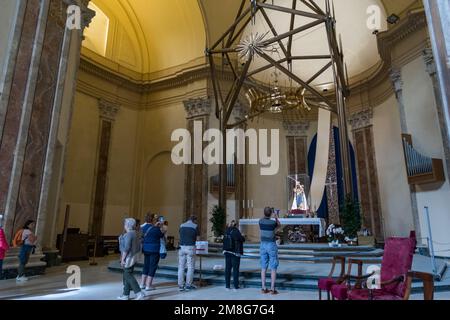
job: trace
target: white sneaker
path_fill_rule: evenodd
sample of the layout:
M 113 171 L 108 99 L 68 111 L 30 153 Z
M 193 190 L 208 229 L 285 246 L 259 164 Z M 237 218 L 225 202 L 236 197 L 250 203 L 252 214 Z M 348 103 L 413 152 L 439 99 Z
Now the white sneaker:
M 140 285 L 140 289 L 144 290 L 146 287 L 145 285 Z
M 146 297 L 144 293 L 142 292 L 141 292 L 137 294 L 135 300 L 145 300 Z
M 17 277 L 16 280 L 18 282 L 24 282 L 28 281 L 28 278 L 25 276 L 21 276 L 23 277 Z
M 152 286 L 150 287 L 145 287 L 145 291 L 152 291 L 156 290 L 156 288 Z
M 123 295 L 122 295 L 118 297 L 118 300 L 129 300 L 129 296 Z

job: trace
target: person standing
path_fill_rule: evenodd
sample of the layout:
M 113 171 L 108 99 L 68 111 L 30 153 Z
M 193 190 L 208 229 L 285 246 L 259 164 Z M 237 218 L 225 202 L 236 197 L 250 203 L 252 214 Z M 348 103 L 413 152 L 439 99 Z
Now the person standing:
M 18 244 L 21 245 L 19 256 L 19 260 L 18 275 L 16 279 L 17 282 L 24 282 L 29 280 L 25 275 L 25 269 L 28 262 L 31 254 L 35 247 L 37 241 L 37 237 L 33 232 L 35 225 L 35 221 L 29 219 L 25 224 L 22 229 L 18 231 L 15 238 L 19 238 L 20 239 Z
M 138 283 L 133 274 L 135 265 L 137 261 L 136 257 L 140 250 L 140 245 L 138 237 L 135 229 L 136 225 L 135 219 L 131 218 L 127 218 L 124 223 L 124 227 L 125 233 L 119 237 L 119 245 L 121 253 L 121 265 L 123 268 L 123 283 L 124 287 L 122 296 L 118 297 L 118 299 L 123 300 L 129 300 L 131 290 L 133 290 L 136 295 L 136 300 L 143 300 L 145 297 L 140 288 Z
M 144 266 L 142 276 L 141 284 L 141 288 L 147 291 L 151 291 L 156 289 L 153 286 L 153 281 L 160 259 L 161 239 L 165 236 L 161 229 L 161 224 L 157 221 L 158 217 L 156 215 L 152 215 L 146 218 L 146 223 L 141 231 L 143 235 L 143 241 L 142 250 L 144 254 Z
M 225 268 L 225 275 L 226 289 L 230 290 L 231 280 L 231 272 L 233 269 L 233 280 L 234 290 L 239 290 L 239 276 L 240 260 L 243 253 L 243 244 L 245 240 L 240 231 L 237 227 L 237 223 L 233 220 L 229 225 L 226 231 L 224 241 Z
M 180 241 L 180 247 L 178 253 L 178 259 L 179 263 L 178 270 L 178 285 L 180 291 L 187 291 L 191 290 L 196 289 L 193 283 L 194 274 L 195 258 L 195 247 L 197 239 L 199 239 L 199 233 L 196 216 L 191 216 L 188 221 L 180 225 L 179 231 Z M 184 271 L 187 265 L 187 269 L 186 280 Z
M 269 293 L 274 294 L 278 294 L 278 292 L 275 288 L 276 277 L 279 264 L 278 257 L 278 248 L 276 242 L 275 230 L 281 225 L 277 215 L 275 214 L 273 208 L 266 207 L 264 210 L 264 217 L 259 221 L 261 244 L 260 243 L 261 269 L 261 277 L 262 287 L 261 292 L 265 294 Z M 271 290 L 269 291 L 266 287 L 266 273 L 269 267 L 271 271 Z M 275 220 L 272 220 L 272 216 L 274 216 Z
M 2 269 L 3 265 L 3 261 L 5 257 L 7 250 L 9 250 L 9 246 L 7 241 L 5 235 L 4 231 L 2 227 L 3 220 L 3 216 L 1 215 L 0 215 L 0 280 L 3 279 L 3 273 Z

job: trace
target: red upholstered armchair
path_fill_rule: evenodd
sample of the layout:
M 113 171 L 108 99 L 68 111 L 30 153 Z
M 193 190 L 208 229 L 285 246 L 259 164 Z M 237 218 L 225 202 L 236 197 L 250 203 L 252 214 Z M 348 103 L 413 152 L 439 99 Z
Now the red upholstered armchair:
M 386 240 L 381 269 L 381 289 L 356 288 L 351 286 L 351 280 L 362 281 L 363 285 L 373 274 L 366 275 L 361 277 L 349 275 L 344 276 L 344 281 L 348 287 L 348 300 L 402 300 L 407 298 L 407 289 L 411 282 L 407 277 L 411 275 L 410 270 L 411 270 L 416 243 L 414 238 L 409 238 L 390 238 Z
M 319 279 L 318 284 L 319 296 L 319 300 L 322 300 L 322 290 L 327 291 L 327 299 L 330 300 L 330 293 L 333 290 L 338 290 L 343 288 L 345 292 L 342 294 L 346 297 L 341 300 L 346 300 L 347 285 L 342 285 L 345 275 L 345 266 L 346 258 L 341 256 L 333 257 L 332 267 L 329 276 L 326 278 Z M 362 276 L 362 262 L 351 259 L 349 259 L 347 274 L 351 274 L 352 264 L 356 263 L 358 266 L 358 276 Z M 340 273 L 338 278 L 333 278 L 334 273 L 336 265 L 339 261 L 340 265 Z M 333 298 L 341 299 L 341 294 L 333 295 Z

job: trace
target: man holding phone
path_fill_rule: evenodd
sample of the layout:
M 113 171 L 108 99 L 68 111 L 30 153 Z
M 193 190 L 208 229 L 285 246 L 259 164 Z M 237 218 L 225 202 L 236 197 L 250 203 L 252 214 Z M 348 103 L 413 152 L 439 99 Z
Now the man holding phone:
M 260 249 L 261 263 L 261 274 L 262 288 L 261 290 L 263 294 L 279 294 L 275 288 L 277 269 L 279 265 L 278 256 L 278 248 L 276 242 L 276 237 L 275 233 L 277 228 L 281 225 L 278 215 L 275 213 L 273 208 L 266 207 L 264 210 L 264 218 L 259 221 L 261 241 Z M 271 271 L 271 290 L 269 291 L 266 287 L 266 273 L 269 266 Z M 276 219 L 272 220 L 272 215 Z

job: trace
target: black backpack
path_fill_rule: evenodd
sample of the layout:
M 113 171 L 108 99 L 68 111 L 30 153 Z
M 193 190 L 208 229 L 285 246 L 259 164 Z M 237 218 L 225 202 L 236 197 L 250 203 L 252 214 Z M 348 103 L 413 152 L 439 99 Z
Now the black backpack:
M 223 250 L 226 251 L 234 252 L 235 250 L 235 242 L 232 237 L 231 234 L 231 232 L 227 232 L 224 237 L 223 242 Z

